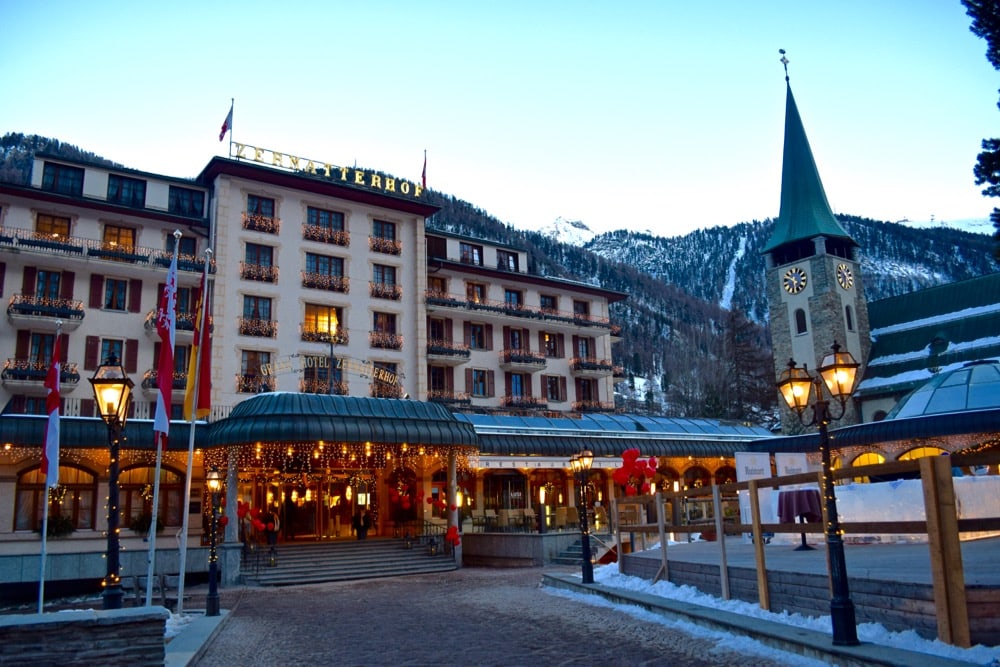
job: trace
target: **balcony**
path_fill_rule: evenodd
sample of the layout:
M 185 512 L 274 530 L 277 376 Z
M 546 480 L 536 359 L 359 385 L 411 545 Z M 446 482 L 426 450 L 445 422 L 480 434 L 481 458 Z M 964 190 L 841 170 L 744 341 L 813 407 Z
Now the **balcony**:
M 613 376 L 616 381 L 624 380 L 627 379 L 627 375 L 626 371 L 624 367 L 619 365 L 615 365 L 613 369 Z
M 369 342 L 371 347 L 375 348 L 384 349 L 401 350 L 403 346 L 403 336 L 399 334 L 375 331 L 369 331 Z
M 266 376 L 254 374 L 236 374 L 236 393 L 261 393 L 274 391 L 274 378 L 270 376 Z
M 371 236 L 369 238 L 369 247 L 370 251 L 375 252 L 392 255 L 401 255 L 402 243 L 397 240 Z
M 601 360 L 589 357 L 573 357 L 570 362 L 570 368 L 571 372 L 575 377 L 594 378 L 606 377 L 612 375 L 614 371 L 614 366 L 610 360 Z
M 303 239 L 315 241 L 345 247 L 350 247 L 350 233 L 346 231 L 330 229 L 306 223 L 302 224 L 302 235 Z
M 330 343 L 330 333 L 325 329 L 319 329 L 314 325 L 300 324 L 300 339 L 307 342 L 313 342 Z M 336 328 L 332 338 L 335 345 L 349 345 L 349 332 L 341 328 Z
M 279 234 L 281 221 L 276 217 L 244 213 L 242 215 L 242 228 L 251 231 L 256 231 L 271 234 Z
M 520 371 L 535 372 L 544 369 L 546 365 L 546 359 L 542 354 L 519 349 L 504 349 L 499 354 L 499 364 L 501 368 L 506 371 Z
M 147 398 L 154 400 L 159 393 L 158 369 L 149 369 L 144 374 L 141 382 L 141 386 Z M 178 395 L 182 396 L 186 389 L 187 379 L 188 374 L 185 372 L 175 372 L 173 374 L 171 390 L 174 396 Z
M 377 398 L 394 398 L 399 399 L 404 397 L 404 389 L 399 385 L 380 382 L 374 382 L 369 385 L 370 396 Z
M 584 413 L 588 412 L 594 412 L 611 413 L 617 411 L 614 402 L 589 401 L 585 400 L 572 403 L 572 411 Z
M 14 228 L 0 228 L 0 243 L 11 245 L 15 244 L 22 249 L 41 251 L 50 254 L 82 255 L 86 242 L 85 240 L 72 237 L 38 233 L 28 229 Z
M 271 320 L 240 317 L 238 321 L 240 335 L 249 336 L 274 338 L 277 334 L 278 322 Z
M 427 346 L 427 355 L 428 361 L 441 365 L 457 366 L 468 361 L 471 353 L 468 346 L 443 339 L 429 339 Z
M 244 261 L 240 263 L 240 277 L 247 280 L 253 280 L 262 282 L 277 283 L 278 279 L 278 267 L 271 265 L 265 265 L 249 263 Z
M 3 368 L 0 372 L 0 381 L 14 393 L 33 395 L 44 395 L 48 392 L 44 385 L 51 362 L 20 358 L 9 359 L 5 361 Z M 64 394 L 73 391 L 79 382 L 80 376 L 76 363 L 62 363 L 60 377 L 60 392 Z
M 199 273 L 204 272 L 205 262 L 205 258 L 187 254 L 179 253 L 177 265 L 178 270 Z M 173 255 L 172 251 L 167 251 L 153 251 L 150 257 L 150 261 L 154 264 L 165 268 L 169 267 L 172 261 Z M 209 261 L 209 273 L 216 274 L 216 264 L 214 257 Z
M 436 290 L 426 290 L 425 295 L 425 300 L 429 310 L 433 310 L 437 307 L 463 307 L 467 304 L 464 298 L 460 299 L 447 293 Z
M 50 298 L 36 295 L 12 294 L 8 304 L 7 313 L 9 321 L 16 327 L 27 328 L 44 331 L 55 331 L 57 327 L 56 321 L 61 319 L 64 332 L 75 331 L 83 320 L 85 313 L 83 302 L 78 300 L 58 298 Z
M 369 281 L 369 288 L 370 296 L 374 298 L 379 298 L 393 300 L 400 300 L 402 295 L 402 287 L 396 284 L 384 283 L 383 282 Z
M 343 293 L 345 294 L 349 293 L 350 279 L 344 276 L 304 272 L 301 273 L 303 287 Z
M 547 407 L 547 400 L 541 397 L 506 395 L 501 397 L 500 403 L 502 407 L 515 410 L 535 410 L 542 409 Z
M 182 342 L 186 343 L 193 340 L 193 333 L 196 326 L 197 313 L 188 312 L 180 313 L 176 313 L 175 328 L 175 342 Z M 158 340 L 157 321 L 157 310 L 148 311 L 144 323 L 144 328 L 147 338 Z M 210 333 L 214 332 L 214 325 L 212 316 L 207 316 L 207 322 Z
M 303 379 L 299 381 L 299 391 L 302 393 L 320 394 L 329 395 L 329 382 L 324 379 Z M 334 395 L 349 395 L 348 386 L 347 382 L 338 381 L 334 381 L 333 388 Z
M 450 407 L 463 408 L 471 406 L 471 398 L 469 394 L 465 393 L 458 393 L 447 390 L 435 390 L 433 389 L 429 391 L 427 399 L 430 402 L 439 403 Z
M 151 253 L 150 249 L 136 246 L 119 244 L 115 242 L 93 241 L 86 241 L 87 249 L 87 255 L 93 257 L 110 261 L 126 263 L 147 263 Z

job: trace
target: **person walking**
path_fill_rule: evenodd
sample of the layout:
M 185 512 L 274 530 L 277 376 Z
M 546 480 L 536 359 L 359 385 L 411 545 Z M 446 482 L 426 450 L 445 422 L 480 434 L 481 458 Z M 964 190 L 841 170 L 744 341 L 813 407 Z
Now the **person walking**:
M 366 508 L 362 508 L 355 516 L 353 525 L 358 540 L 365 540 L 367 536 L 367 533 L 371 526 L 371 519 Z

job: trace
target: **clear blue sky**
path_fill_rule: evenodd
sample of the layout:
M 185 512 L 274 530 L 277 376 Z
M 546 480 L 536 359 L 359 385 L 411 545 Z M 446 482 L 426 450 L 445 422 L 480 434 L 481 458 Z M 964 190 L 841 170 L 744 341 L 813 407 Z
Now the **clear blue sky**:
M 136 169 L 190 178 L 229 145 L 218 141 L 219 128 L 235 97 L 234 140 L 326 162 L 375 168 L 418 181 L 426 148 L 429 187 L 465 199 L 519 228 L 538 228 L 559 216 L 584 222 L 597 231 L 628 228 L 670 236 L 701 228 L 778 215 L 785 83 L 778 48 L 787 50 L 791 83 L 833 210 L 887 220 L 955 220 L 987 217 L 996 201 L 982 196 L 971 175 L 981 139 L 998 133 L 1000 75 L 985 61 L 985 43 L 969 32 L 970 21 L 958 0 L 842 0 L 835 2 L 658 1 L 612 2 L 233 2 L 61 2 L 6 0 L 1 4 L 5 38 L 0 41 L 1 129 L 55 137 Z

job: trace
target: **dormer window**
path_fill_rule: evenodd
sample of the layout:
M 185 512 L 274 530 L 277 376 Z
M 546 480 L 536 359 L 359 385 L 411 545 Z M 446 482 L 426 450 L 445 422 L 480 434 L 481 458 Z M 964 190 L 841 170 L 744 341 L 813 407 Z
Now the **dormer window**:
M 460 261 L 466 264 L 470 264 L 478 266 L 483 266 L 483 246 L 461 242 L 460 245 Z

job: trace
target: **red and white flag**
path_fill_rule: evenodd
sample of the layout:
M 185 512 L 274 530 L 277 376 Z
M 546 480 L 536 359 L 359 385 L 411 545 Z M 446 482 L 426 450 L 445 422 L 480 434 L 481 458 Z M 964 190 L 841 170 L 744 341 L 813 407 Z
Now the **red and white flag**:
M 57 333 L 54 345 L 52 360 L 44 384 L 47 391 L 46 404 L 46 410 L 48 418 L 45 428 L 45 443 L 42 455 L 42 471 L 46 478 L 46 486 L 55 488 L 58 484 L 60 433 L 59 423 L 61 402 L 60 387 L 61 364 L 60 359 L 61 336 Z
M 219 141 L 222 142 L 226 134 L 231 128 L 233 120 L 233 104 L 231 104 L 231 107 L 222 125 L 219 137 Z
M 156 442 L 165 450 L 167 446 L 170 421 L 170 410 L 173 385 L 174 363 L 174 350 L 176 323 L 177 279 L 177 254 L 175 251 L 170 265 L 157 313 L 156 327 L 161 342 L 157 373 L 158 394 L 153 428 L 156 435 Z
M 206 258 L 206 266 L 202 278 L 197 308 L 193 343 L 189 360 L 189 368 L 184 403 L 184 415 L 187 420 L 192 421 L 209 415 L 211 406 L 211 345 L 209 313 L 210 312 L 209 295 L 207 289 L 207 275 L 208 267 Z

